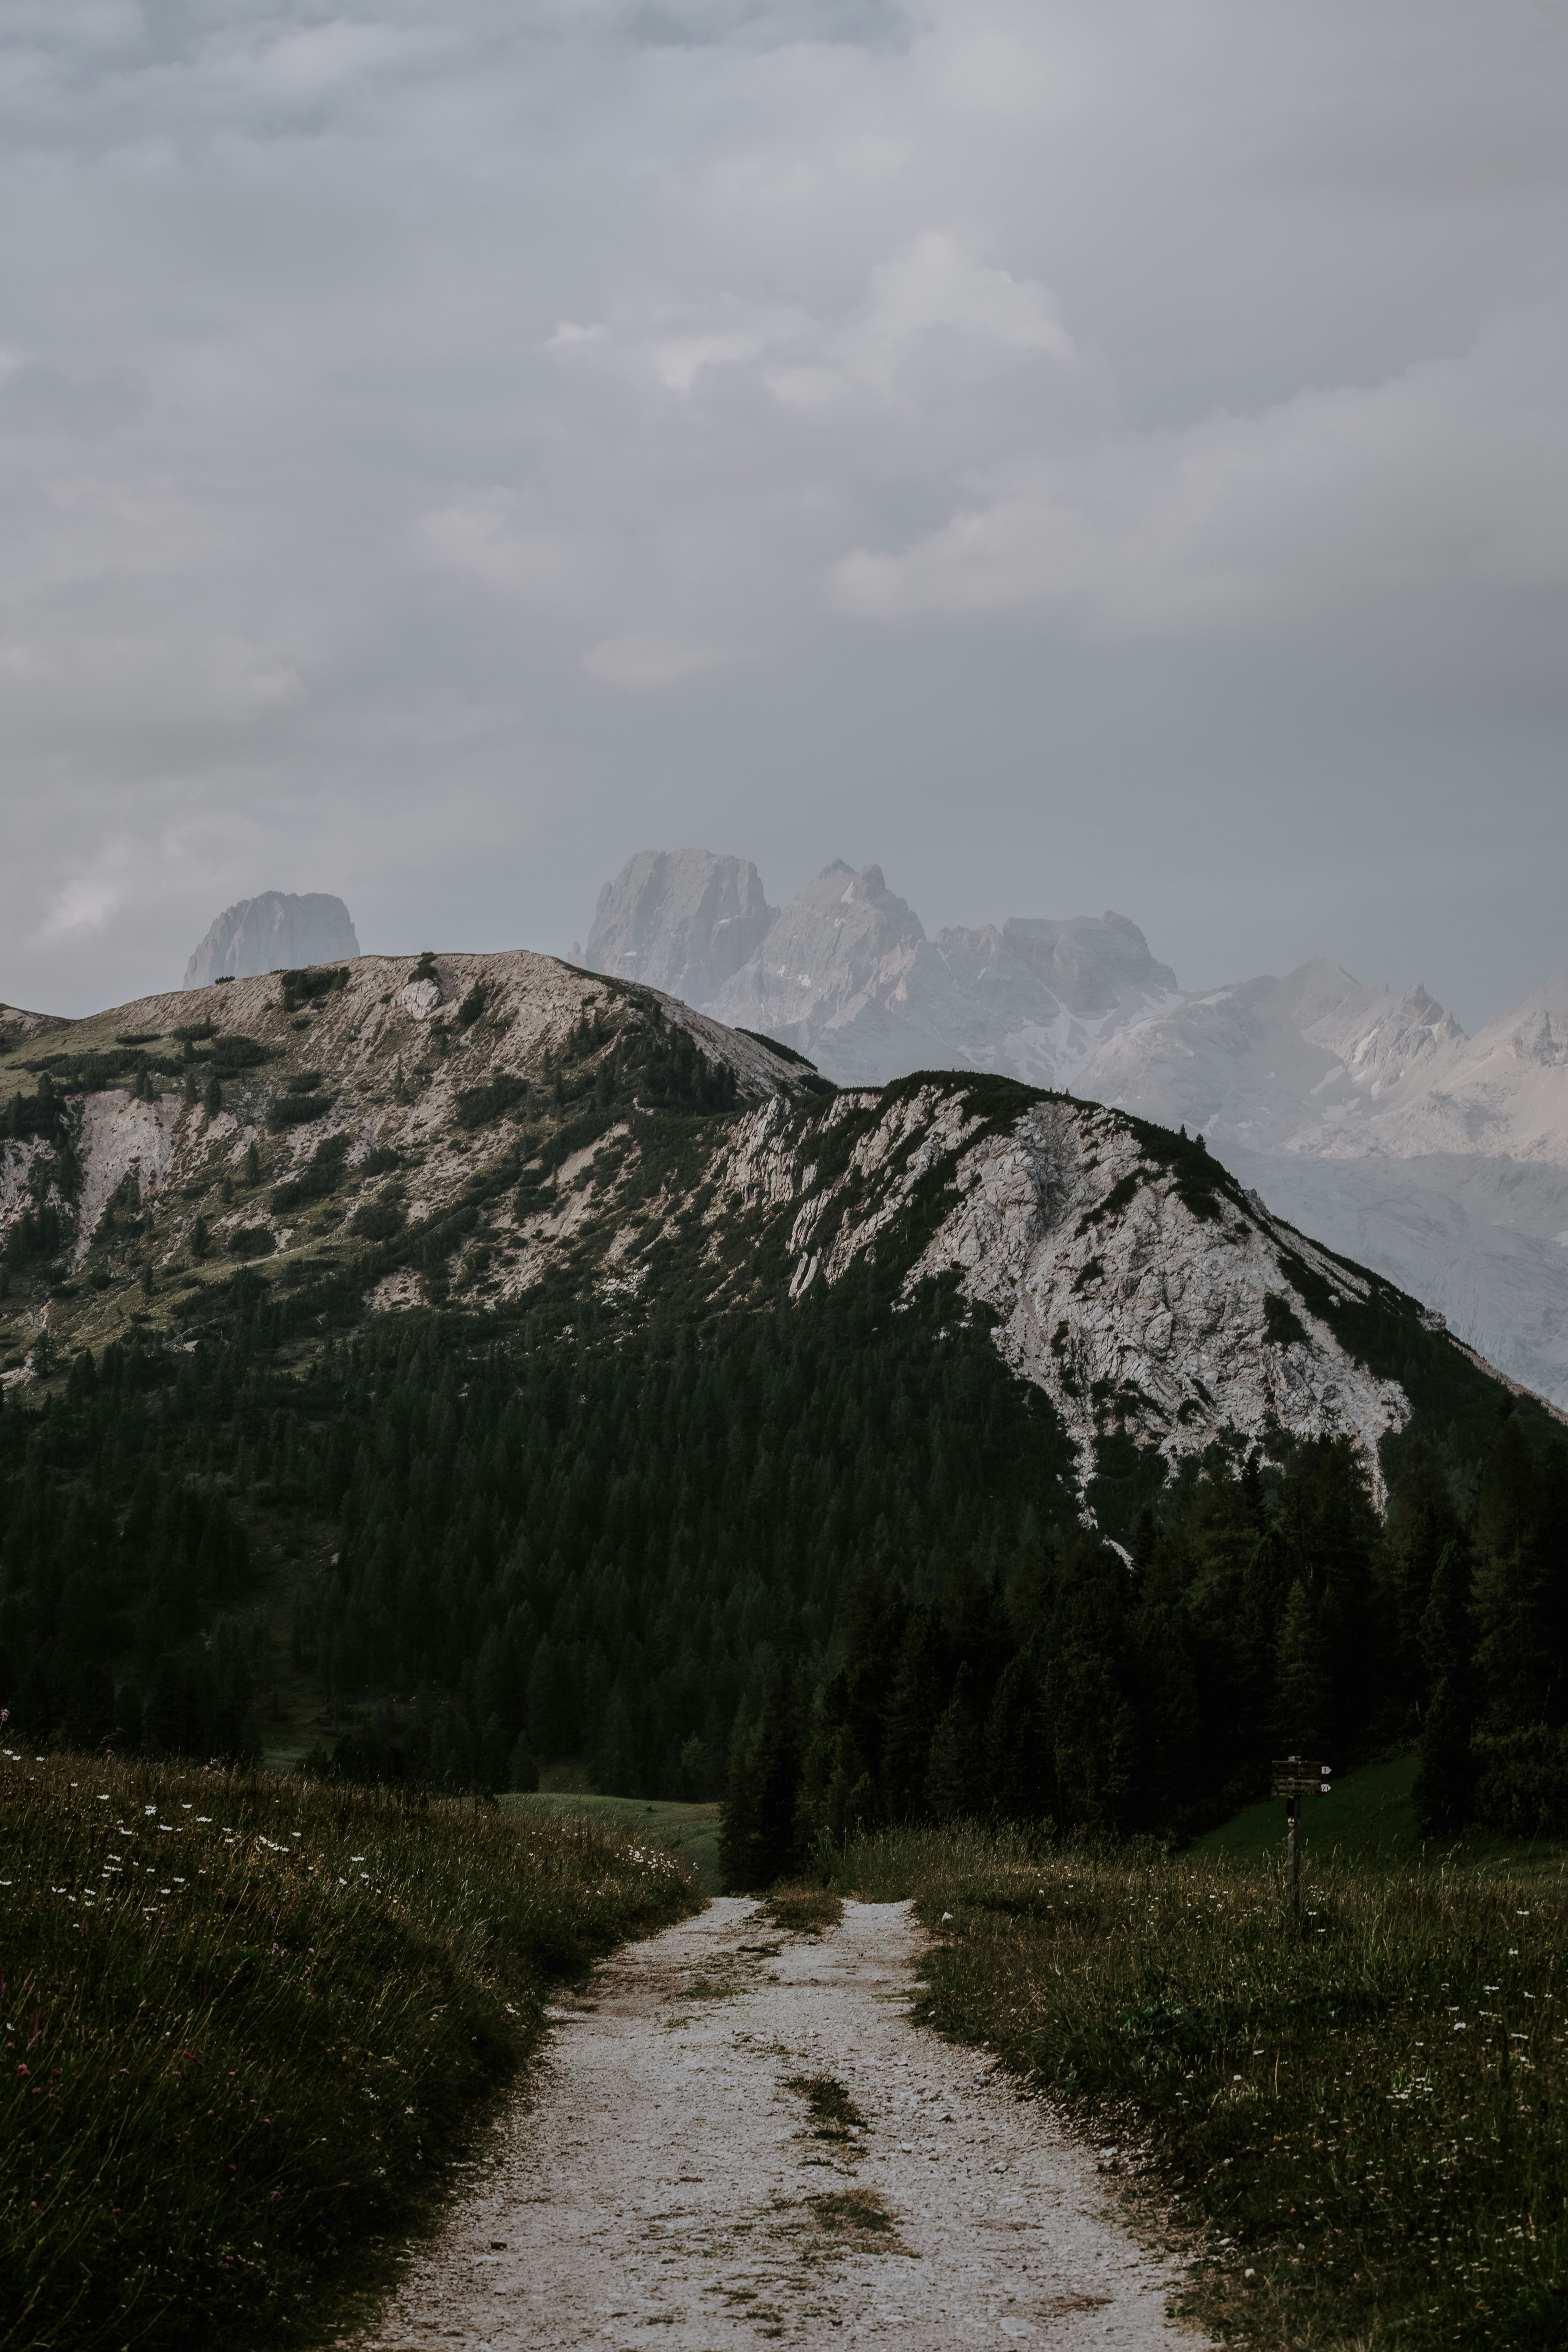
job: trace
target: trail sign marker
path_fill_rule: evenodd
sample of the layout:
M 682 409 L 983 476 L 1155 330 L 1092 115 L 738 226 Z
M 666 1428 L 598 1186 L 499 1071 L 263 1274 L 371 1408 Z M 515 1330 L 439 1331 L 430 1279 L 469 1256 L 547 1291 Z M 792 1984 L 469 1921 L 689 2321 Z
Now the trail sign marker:
M 1303 1797 L 1330 1794 L 1331 1766 L 1293 1756 L 1272 1760 L 1271 1793 L 1287 1801 L 1287 1864 L 1292 1924 L 1300 1925 L 1300 1869 L 1299 1806 Z

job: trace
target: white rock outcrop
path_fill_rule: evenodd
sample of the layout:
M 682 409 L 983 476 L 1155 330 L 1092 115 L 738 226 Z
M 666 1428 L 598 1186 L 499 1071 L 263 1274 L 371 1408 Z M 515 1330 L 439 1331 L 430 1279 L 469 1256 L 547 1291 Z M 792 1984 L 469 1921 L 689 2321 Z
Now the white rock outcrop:
M 823 1144 L 844 1120 L 870 1118 L 838 1173 L 827 1179 L 785 1105 L 766 1102 L 742 1121 L 719 1168 L 721 1184 L 744 1204 L 800 1203 L 791 1227 L 792 1297 L 840 1278 L 906 1213 L 923 1178 L 945 1164 L 952 1194 L 905 1281 L 906 1291 L 931 1276 L 954 1272 L 962 1296 L 995 1314 L 997 1343 L 1011 1367 L 1046 1391 L 1073 1438 L 1083 1479 L 1093 1475 L 1097 1440 L 1119 1431 L 1173 1463 L 1227 1430 L 1257 1442 L 1281 1429 L 1295 1437 L 1349 1436 L 1364 1450 L 1376 1482 L 1379 1440 L 1410 1418 L 1403 1389 L 1367 1371 L 1294 1287 L 1285 1259 L 1292 1255 L 1342 1299 L 1366 1296 L 1368 1283 L 1250 1203 L 1242 1208 L 1222 1192 L 1209 1215 L 1190 1206 L 1171 1167 L 1148 1156 L 1125 1121 L 1079 1103 L 1037 1103 L 1000 1130 L 970 1108 L 963 1089 L 936 1083 L 894 1097 L 840 1095 L 815 1130 Z

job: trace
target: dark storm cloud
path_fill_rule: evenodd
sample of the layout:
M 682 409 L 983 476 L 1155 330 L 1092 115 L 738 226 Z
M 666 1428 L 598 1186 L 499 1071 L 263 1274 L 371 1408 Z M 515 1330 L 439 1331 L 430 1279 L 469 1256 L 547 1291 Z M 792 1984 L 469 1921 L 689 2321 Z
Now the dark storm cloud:
M 173 976 L 216 908 L 263 886 L 341 891 L 367 945 L 569 943 L 605 875 L 644 842 L 700 839 L 757 857 L 775 900 L 831 856 L 879 859 L 931 922 L 1119 904 L 1194 984 L 1327 951 L 1370 979 L 1424 979 L 1470 1024 L 1568 955 L 1557 900 L 1568 835 L 1562 641 L 1568 571 L 1567 16 L 1559 5 L 1158 4 L 561 5 L 82 0 L 6 11 L 0 65 L 0 670 L 5 724 L 3 993 L 73 1010 Z

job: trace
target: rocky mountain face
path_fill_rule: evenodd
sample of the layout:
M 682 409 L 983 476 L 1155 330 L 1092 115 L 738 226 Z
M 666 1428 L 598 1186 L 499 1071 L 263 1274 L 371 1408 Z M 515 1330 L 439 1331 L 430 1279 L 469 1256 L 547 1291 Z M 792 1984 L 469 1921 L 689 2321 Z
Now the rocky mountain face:
M 767 905 L 757 869 L 749 862 L 695 850 L 639 853 L 600 891 L 585 959 L 588 969 L 647 984 L 709 1011 L 727 980 L 746 963 L 776 919 L 776 910 Z
M 948 929 L 931 940 L 908 903 L 888 889 L 880 867 L 830 864 L 780 914 L 767 908 L 755 867 L 695 851 L 640 854 L 602 892 L 584 960 L 591 970 L 647 979 L 737 1026 L 757 1028 L 801 1051 L 837 1084 L 878 1085 L 923 1067 L 953 1066 L 1001 1071 L 1041 1086 L 1056 1085 L 1123 1021 L 1163 1004 L 1177 993 L 1173 973 L 1153 961 L 1137 927 L 1116 914 L 1060 921 L 1013 918 L 1000 928 Z M 746 941 L 746 952 L 726 967 L 709 951 L 707 929 L 688 919 L 685 909 L 717 902 L 720 868 L 749 877 L 749 919 L 725 935 L 725 955 Z M 668 938 L 658 928 L 665 903 L 680 911 Z
M 999 926 L 928 934 L 875 866 L 857 875 L 830 866 L 784 909 L 711 1003 L 720 1017 L 789 1043 L 842 1085 L 879 1085 L 921 1068 L 1001 1072 L 1204 1135 L 1211 1151 L 1303 1232 L 1388 1276 L 1443 1314 L 1464 1339 L 1523 1385 L 1568 1403 L 1568 970 L 1471 1038 L 1425 991 L 1368 987 L 1325 960 L 1197 995 L 1182 991 L 1133 924 L 1116 915 L 1057 921 L 1013 917 Z
M 955 1317 L 984 1321 L 1015 1374 L 1045 1394 L 1073 1444 L 1085 1504 L 1135 1487 L 1141 1460 L 1171 1466 L 1227 1431 L 1270 1444 L 1283 1433 L 1350 1435 L 1367 1449 L 1488 1375 L 1408 1297 L 1291 1232 L 1203 1147 L 1121 1112 L 973 1073 L 836 1092 L 797 1057 L 639 985 L 521 953 L 360 960 L 147 999 L 47 1034 L 4 1043 L 0 1088 L 10 1098 L 0 1173 L 6 1296 L 0 1303 L 0 1360 L 12 1384 L 118 1338 L 178 1349 L 241 1297 L 284 1301 L 300 1324 L 431 1307 L 506 1317 L 701 1315 L 789 1307 L 858 1271 L 879 1284 L 891 1313 L 945 1283 Z M 850 898 L 837 900 L 867 939 L 901 928 L 879 893 Z
M 187 990 L 204 987 L 219 979 L 238 979 L 357 957 L 361 950 L 348 910 L 341 898 L 322 893 L 298 894 L 268 891 L 228 907 L 214 921 L 188 961 L 182 985 Z

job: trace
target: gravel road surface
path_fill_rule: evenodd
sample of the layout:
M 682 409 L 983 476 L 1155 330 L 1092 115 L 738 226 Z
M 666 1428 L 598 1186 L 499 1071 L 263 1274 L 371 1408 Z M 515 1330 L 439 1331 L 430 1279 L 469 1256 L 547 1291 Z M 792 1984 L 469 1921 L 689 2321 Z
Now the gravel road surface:
M 422 2252 L 358 2352 L 508 2352 L 581 2346 L 715 2352 L 763 2340 L 904 2347 L 1037 2344 L 1044 2352 L 1198 2352 L 1205 2339 L 1165 2316 L 1176 2269 L 1137 2245 L 1110 2210 L 1094 2157 L 984 2061 L 910 2023 L 906 2010 L 921 1936 L 906 1905 L 847 1905 L 842 1925 L 817 1940 L 774 1931 L 749 1900 L 731 1898 L 602 1964 L 580 1999 L 561 2003 L 549 2052 L 481 2154 L 440 2236 Z

